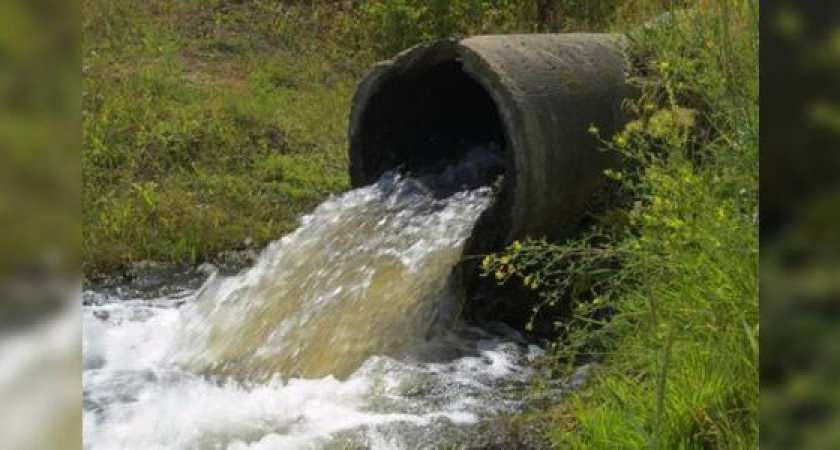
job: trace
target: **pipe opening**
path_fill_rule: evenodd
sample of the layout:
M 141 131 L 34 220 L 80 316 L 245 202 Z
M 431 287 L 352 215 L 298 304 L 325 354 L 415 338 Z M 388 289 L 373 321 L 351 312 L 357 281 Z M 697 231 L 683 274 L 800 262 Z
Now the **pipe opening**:
M 478 36 L 458 41 L 447 40 L 416 46 L 374 66 L 360 84 L 354 97 L 349 129 L 350 183 L 355 187 L 375 183 L 386 170 L 399 169 L 414 176 L 434 175 L 448 167 L 455 167 L 477 148 L 484 148 L 499 161 L 497 178 L 481 184 L 492 184 L 496 197 L 478 220 L 465 246 L 463 260 L 456 268 L 466 303 L 464 313 L 467 317 L 500 319 L 503 315 L 519 323 L 531 316 L 531 310 L 512 293 L 499 294 L 495 280 L 477 277 L 479 260 L 476 256 L 500 250 L 510 241 L 528 236 L 561 239 L 571 236 L 580 225 L 582 219 L 606 194 L 604 169 L 618 165 L 615 154 L 599 151 L 600 142 L 587 131 L 593 124 L 609 136 L 627 120 L 622 101 L 635 95 L 627 83 L 628 63 L 622 37 L 598 34 L 547 34 L 543 35 L 500 35 Z
M 482 184 L 489 184 L 504 172 L 503 156 L 505 141 L 503 124 L 495 103 L 487 91 L 464 71 L 460 59 L 448 59 L 408 70 L 388 78 L 378 86 L 366 106 L 355 145 L 363 149 L 361 165 L 365 184 L 371 182 L 386 170 L 394 168 L 419 176 L 440 173 L 478 151 L 488 152 L 497 159 L 497 164 L 481 164 L 474 178 L 461 173 L 460 187 L 476 187 Z
M 465 256 L 478 255 L 494 251 L 505 243 L 512 225 L 510 213 L 513 201 L 513 186 L 517 183 L 508 125 L 501 114 L 502 107 L 479 81 L 465 69 L 457 49 L 442 44 L 428 51 L 418 50 L 416 58 L 407 57 L 370 79 L 369 83 L 363 86 L 354 106 L 359 108 L 351 129 L 351 179 L 355 187 L 373 183 L 387 170 L 398 168 L 419 178 L 439 180 L 448 167 L 470 168 L 470 177 L 460 171 L 452 176 L 456 182 L 442 187 L 432 187 L 437 194 L 446 195 L 463 188 L 474 188 L 492 184 L 496 193 L 495 199 L 479 218 L 464 250 Z M 478 269 L 474 258 L 467 258 L 456 269 L 467 291 L 471 290 L 474 276 Z

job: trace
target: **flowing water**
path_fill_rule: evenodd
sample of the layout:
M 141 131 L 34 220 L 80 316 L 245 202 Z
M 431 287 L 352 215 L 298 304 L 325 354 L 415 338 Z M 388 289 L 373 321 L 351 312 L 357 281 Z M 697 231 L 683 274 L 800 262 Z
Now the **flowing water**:
M 85 444 L 87 448 L 189 449 L 258 448 L 427 448 L 452 442 L 481 420 L 521 406 L 502 388 L 527 381 L 530 373 L 526 363 L 541 351 L 522 344 L 515 333 L 500 326 L 470 327 L 457 321 L 458 306 L 450 274 L 478 217 L 491 201 L 490 188 L 470 186 L 430 190 L 430 179 L 417 179 L 390 173 L 373 185 L 330 199 L 301 221 L 300 229 L 267 246 L 253 267 L 235 276 L 223 276 L 214 270 L 196 286 L 195 279 L 170 285 L 161 296 L 126 288 L 85 292 L 84 323 Z M 431 181 L 465 179 L 464 168 L 475 169 L 475 157 L 469 165 L 451 168 Z

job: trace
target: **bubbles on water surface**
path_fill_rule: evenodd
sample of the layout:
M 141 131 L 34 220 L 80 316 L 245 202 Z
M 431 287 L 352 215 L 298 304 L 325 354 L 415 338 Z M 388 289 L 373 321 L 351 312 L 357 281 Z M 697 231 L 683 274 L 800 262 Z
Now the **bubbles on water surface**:
M 531 372 L 526 363 L 540 354 L 541 350 L 518 343 L 514 333 L 503 337 L 473 328 L 442 329 L 435 338 L 399 356 L 371 356 L 348 378 L 340 380 L 331 375 L 318 378 L 273 378 L 263 382 L 242 382 L 227 378 L 201 376 L 182 369 L 167 360 L 166 345 L 177 336 L 178 307 L 156 307 L 148 314 L 148 305 L 138 301 L 113 299 L 113 303 L 87 307 L 84 318 L 84 391 L 86 447 L 91 449 L 206 448 L 276 449 L 281 448 L 411 448 L 461 436 L 482 419 L 519 408 L 519 402 L 500 391 L 500 386 L 526 382 Z M 96 310 L 106 309 L 111 313 L 103 320 Z

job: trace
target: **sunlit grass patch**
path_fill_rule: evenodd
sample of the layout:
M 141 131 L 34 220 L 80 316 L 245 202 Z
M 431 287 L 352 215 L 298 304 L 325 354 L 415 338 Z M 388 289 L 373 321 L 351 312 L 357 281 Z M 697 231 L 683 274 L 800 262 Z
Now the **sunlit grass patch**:
M 211 258 L 250 237 L 257 246 L 295 228 L 298 217 L 330 193 L 347 188 L 345 138 L 347 114 L 355 78 L 367 66 L 365 61 L 349 63 L 350 56 L 329 49 L 330 42 L 316 41 L 325 50 L 303 55 L 276 41 L 267 22 L 286 16 L 284 10 L 261 11 L 268 5 L 230 6 L 188 2 L 176 5 L 154 2 L 137 6 L 129 18 L 127 2 L 87 2 L 84 102 L 84 152 L 85 266 L 88 271 L 110 271 L 143 259 L 173 262 L 193 262 Z M 248 26 L 255 17 L 262 21 L 258 31 Z M 310 20 L 309 16 L 295 9 L 300 18 Z M 307 32 L 298 39 L 313 40 Z

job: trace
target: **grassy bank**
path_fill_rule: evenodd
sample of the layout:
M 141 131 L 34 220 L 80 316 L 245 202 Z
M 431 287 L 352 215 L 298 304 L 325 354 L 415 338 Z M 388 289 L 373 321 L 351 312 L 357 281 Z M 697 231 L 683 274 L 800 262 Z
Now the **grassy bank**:
M 342 49 L 329 40 L 338 25 L 321 17 L 328 12 L 317 9 L 285 8 L 270 2 L 141 2 L 92 0 L 85 2 L 84 25 L 84 257 L 86 271 L 112 271 L 134 261 L 196 262 L 233 248 L 249 237 L 257 246 L 295 227 L 297 218 L 330 193 L 346 190 L 345 124 L 354 83 L 371 57 Z
M 621 17 L 645 16 L 638 11 L 656 11 L 636 2 L 568 2 L 565 6 L 552 2 L 503 0 L 318 2 L 201 0 L 167 1 L 87 0 L 83 2 L 83 82 L 84 264 L 86 273 L 116 271 L 135 261 L 194 262 L 209 259 L 250 239 L 257 247 L 294 228 L 298 217 L 331 193 L 347 189 L 345 133 L 350 99 L 356 82 L 372 63 L 417 43 L 444 37 L 488 33 L 530 32 L 602 28 Z
M 557 320 L 558 339 L 553 346 L 552 372 L 561 379 L 582 363 L 595 363 L 588 387 L 534 419 L 543 421 L 553 443 L 561 448 L 758 448 L 758 29 L 758 6 L 752 2 L 699 2 L 693 11 L 663 17 L 656 26 L 632 32 L 636 82 L 643 96 L 630 106 L 637 118 L 616 136 L 602 136 L 605 147 L 626 157 L 626 170 L 608 172 L 620 194 L 606 212 L 595 218 L 597 224 L 583 236 L 568 243 L 525 242 L 512 245 L 506 253 L 486 258 L 485 274 L 506 282 L 525 283 L 543 298 L 534 316 Z M 571 317 L 551 317 L 557 304 L 571 304 Z

